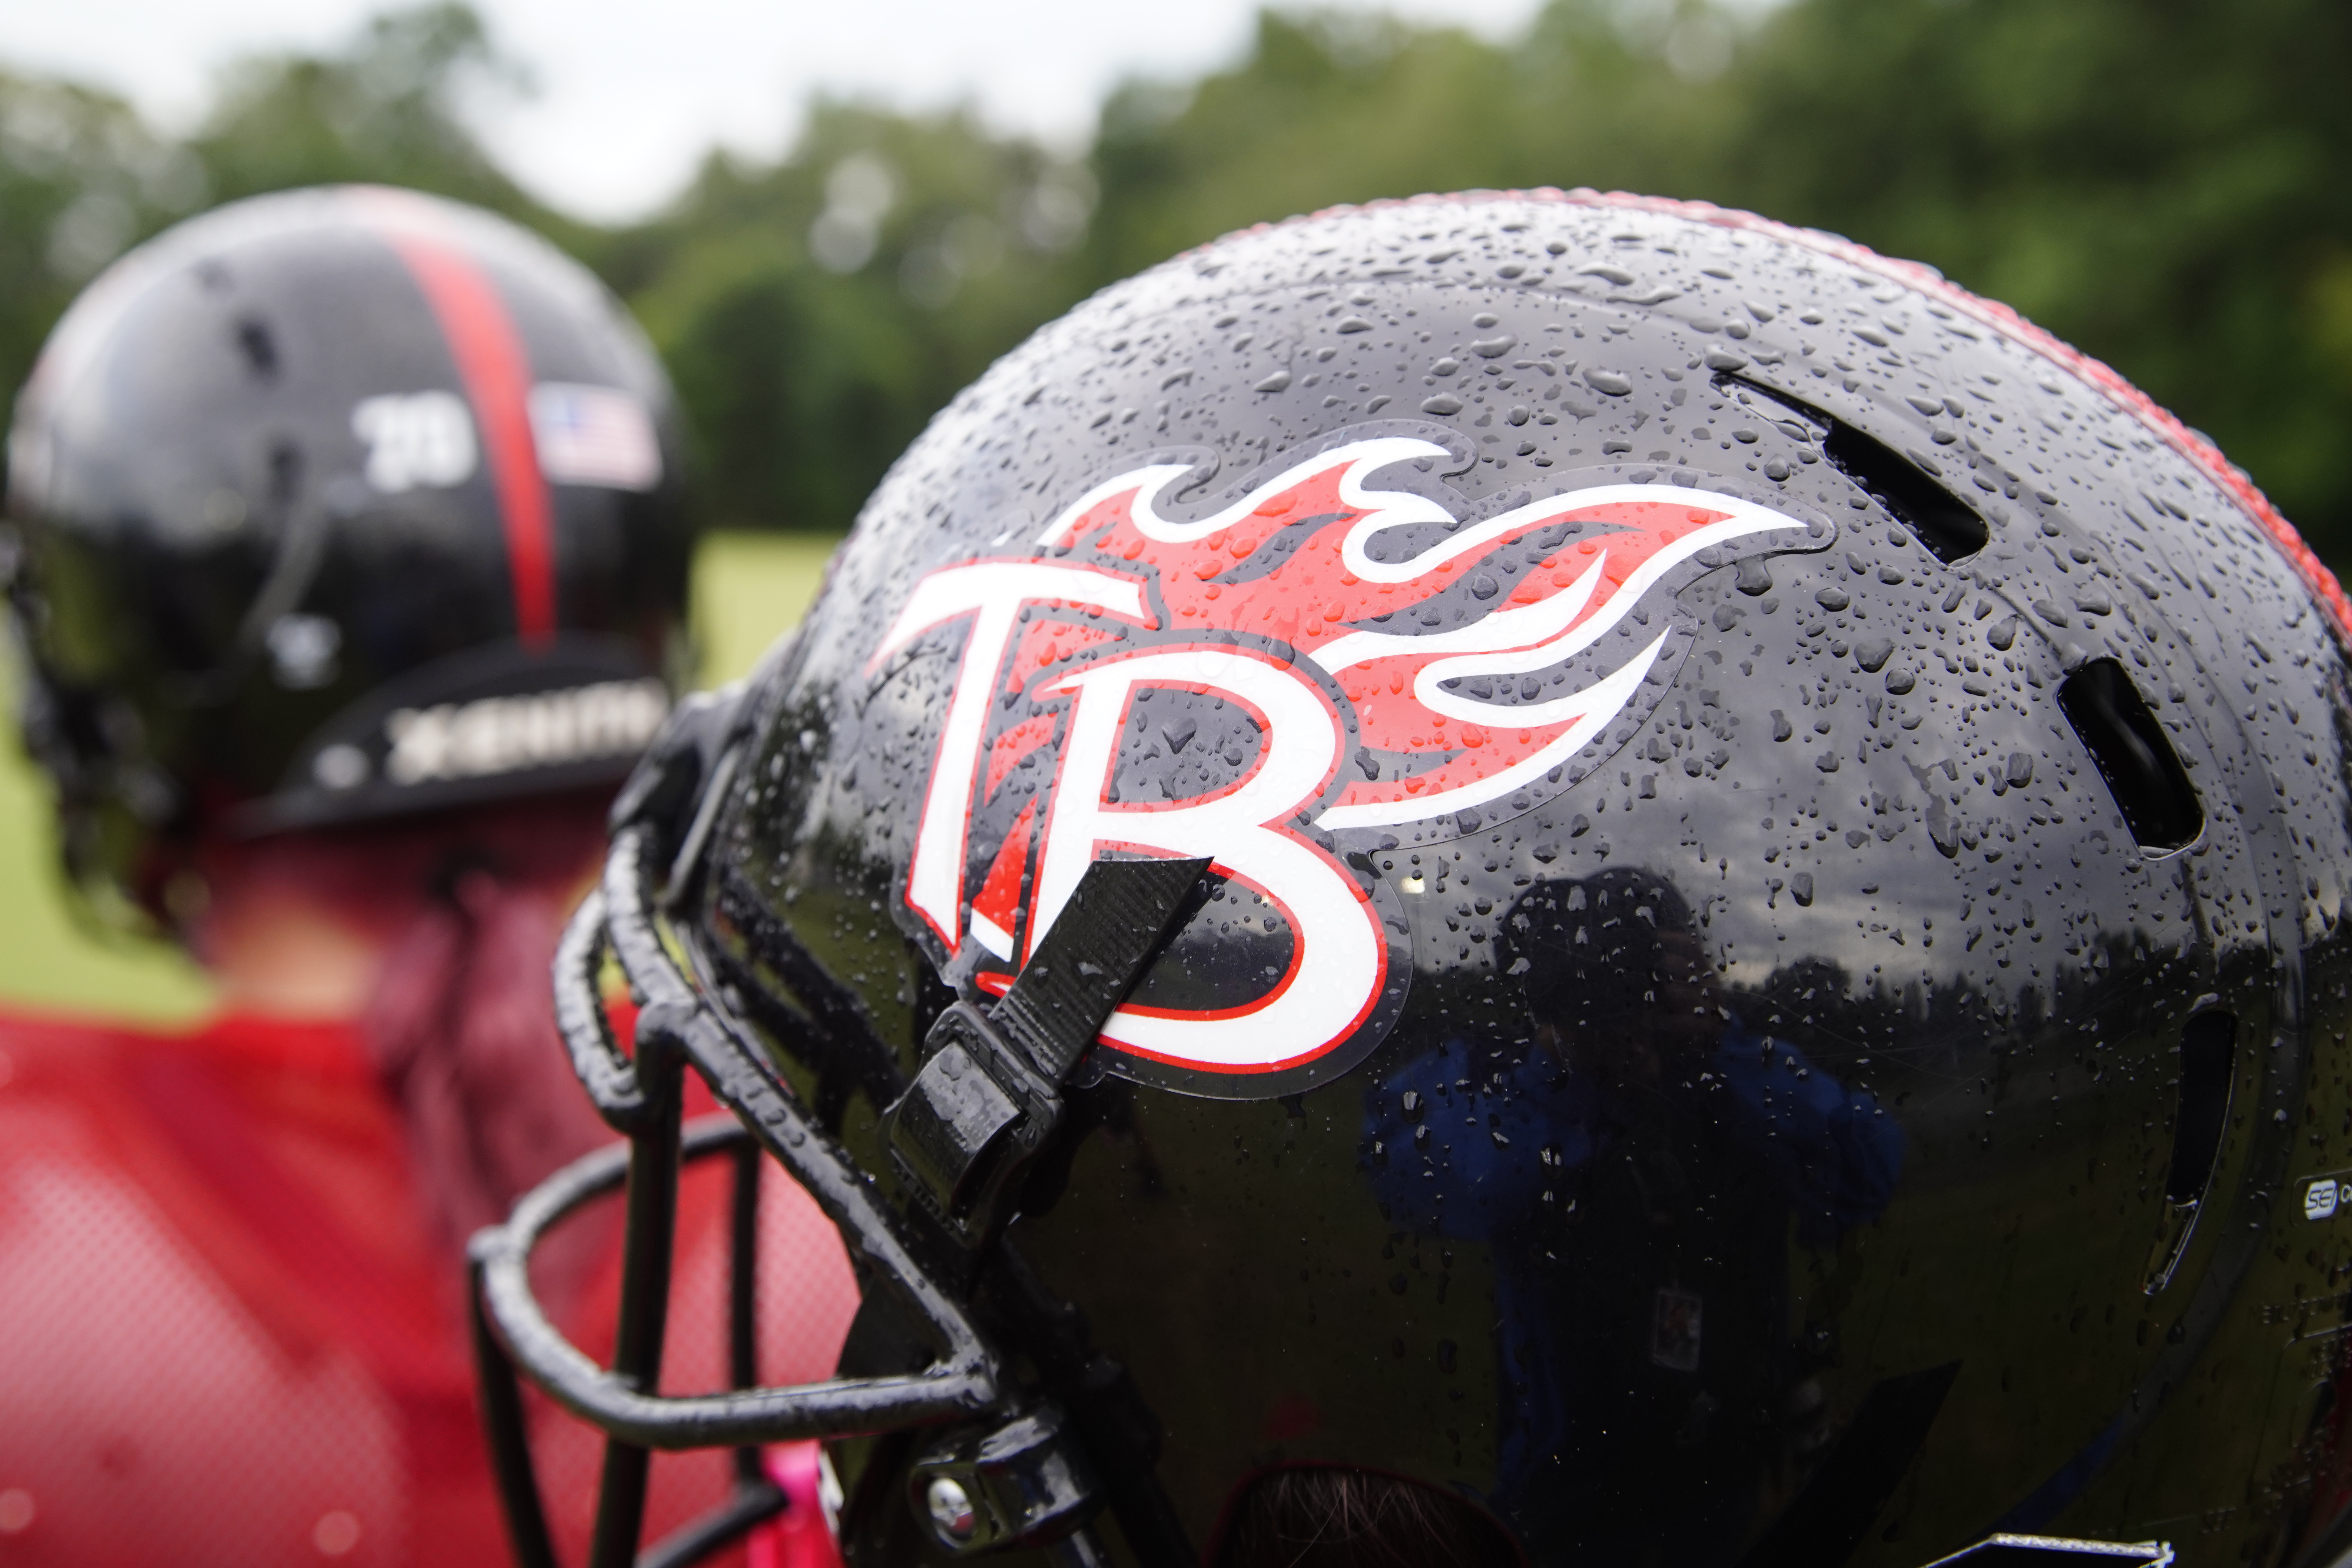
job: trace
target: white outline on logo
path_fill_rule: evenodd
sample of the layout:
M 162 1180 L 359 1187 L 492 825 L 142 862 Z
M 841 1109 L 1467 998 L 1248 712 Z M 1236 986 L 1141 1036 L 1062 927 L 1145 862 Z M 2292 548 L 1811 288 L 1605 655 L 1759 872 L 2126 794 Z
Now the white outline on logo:
M 1444 688 L 1469 678 L 1518 676 L 1554 667 L 1593 647 L 1675 570 L 1704 552 L 1769 531 L 1810 532 L 1806 522 L 1750 501 L 1672 484 L 1616 484 L 1563 492 L 1461 528 L 1406 561 L 1375 561 L 1366 547 L 1384 529 L 1459 521 L 1443 504 L 1423 495 L 1369 488 L 1371 474 L 1400 463 L 1451 459 L 1448 449 L 1415 437 L 1385 437 L 1341 446 L 1294 465 L 1212 516 L 1188 523 L 1162 517 L 1158 505 L 1193 465 L 1150 464 L 1095 485 L 1035 536 L 1038 549 L 1066 549 L 1090 529 L 1128 525 L 1148 541 L 1194 546 L 1253 518 L 1263 505 L 1339 469 L 1338 498 L 1359 513 L 1339 543 L 1339 563 L 1353 578 L 1382 585 L 1420 583 L 1500 540 L 1616 505 L 1666 506 L 1699 514 L 1609 590 L 1610 531 L 1590 536 L 1594 552 L 1574 580 L 1531 602 L 1508 603 L 1466 626 L 1423 637 L 1355 628 L 1285 657 L 1228 642 L 1118 644 L 1030 691 L 1070 701 L 1019 941 L 1031 947 L 1061 910 L 1086 868 L 1106 849 L 1203 857 L 1278 908 L 1294 933 L 1294 963 L 1265 994 L 1210 1014 L 1123 1006 L 1102 1033 L 1116 1047 L 1169 1064 L 1222 1073 L 1271 1072 L 1308 1062 L 1353 1037 L 1382 995 L 1391 958 L 1368 894 L 1339 859 L 1295 829 L 1300 814 L 1331 791 L 1344 741 L 1369 709 L 1345 720 L 1307 665 L 1331 678 L 1386 659 L 1414 659 L 1410 699 L 1436 719 L 1509 731 L 1566 724 L 1561 732 L 1497 771 L 1413 797 L 1328 804 L 1312 820 L 1324 831 L 1382 827 L 1441 818 L 1515 793 L 1598 740 L 1629 706 L 1664 653 L 1664 629 L 1591 685 L 1543 702 L 1486 703 Z M 965 862 L 992 709 L 1026 609 L 1046 604 L 1143 631 L 1164 632 L 1150 580 L 1104 565 L 1036 559 L 978 559 L 940 567 L 920 580 L 868 661 L 869 674 L 926 633 L 968 619 L 909 862 L 904 899 L 953 955 L 966 936 L 1009 963 L 1017 935 L 964 909 Z M 1202 797 L 1118 806 L 1107 797 L 1129 705 L 1140 687 L 1212 690 L 1252 712 L 1262 735 L 1259 754 L 1240 781 Z

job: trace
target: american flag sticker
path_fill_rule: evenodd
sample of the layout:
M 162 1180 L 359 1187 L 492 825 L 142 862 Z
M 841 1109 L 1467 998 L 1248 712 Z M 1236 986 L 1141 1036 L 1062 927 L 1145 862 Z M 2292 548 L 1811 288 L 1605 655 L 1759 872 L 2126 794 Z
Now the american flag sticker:
M 649 489 L 659 482 L 662 473 L 661 454 L 652 422 L 642 402 L 617 388 L 546 382 L 531 389 L 529 409 L 541 469 L 548 482 L 635 490 Z

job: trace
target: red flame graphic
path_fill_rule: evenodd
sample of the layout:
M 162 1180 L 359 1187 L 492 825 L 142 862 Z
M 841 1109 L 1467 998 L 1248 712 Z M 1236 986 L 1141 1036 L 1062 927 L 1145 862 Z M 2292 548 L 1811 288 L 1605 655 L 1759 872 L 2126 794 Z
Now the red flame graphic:
M 1638 682 L 1601 683 L 1536 702 L 1476 702 L 1432 683 L 1507 675 L 1515 685 L 1581 648 L 1620 621 L 1664 571 L 1709 544 L 1769 529 L 1802 529 L 1801 522 L 1744 502 L 1665 485 L 1617 486 L 1551 498 L 1469 527 L 1420 496 L 1366 490 L 1365 475 L 1427 444 L 1390 439 L 1340 448 L 1283 476 L 1217 518 L 1186 524 L 1161 520 L 1152 504 L 1181 469 L 1150 468 L 1100 487 L 1047 531 L 1041 543 L 1155 582 L 1169 633 L 1220 630 L 1267 638 L 1325 668 L 1352 704 L 1360 745 L 1386 757 L 1376 779 L 1354 768 L 1331 819 L 1406 821 L 1466 804 L 1463 796 L 1555 748 L 1574 731 L 1607 724 Z M 1056 665 L 1084 658 L 1112 633 L 1111 623 L 1038 623 L 1017 643 L 1005 689 L 1020 689 Z M 1454 524 L 1448 534 L 1408 563 L 1376 563 L 1362 549 L 1368 538 L 1404 521 Z M 1485 616 L 1433 635 L 1421 626 L 1420 610 L 1464 584 L 1473 605 L 1492 601 Z M 1027 724 L 997 737 L 988 765 L 992 785 L 1051 733 Z M 1509 547 L 1533 531 L 1580 524 L 1578 533 L 1530 566 Z M 1269 567 L 1253 559 L 1278 532 L 1314 525 Z

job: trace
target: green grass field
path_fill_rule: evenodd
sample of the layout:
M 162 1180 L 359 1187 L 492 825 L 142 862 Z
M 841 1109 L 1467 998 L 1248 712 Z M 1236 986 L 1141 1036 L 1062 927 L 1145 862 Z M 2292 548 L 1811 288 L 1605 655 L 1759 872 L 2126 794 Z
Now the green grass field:
M 169 946 L 85 930 L 72 915 L 57 869 L 47 783 L 16 746 L 13 711 L 0 731 L 0 1002 L 16 1006 L 167 1022 L 192 1020 L 207 1011 L 212 1000 L 202 973 Z M 693 617 L 701 647 L 703 683 L 715 684 L 746 673 L 774 638 L 797 621 L 812 600 L 833 540 L 732 532 L 708 537 L 697 556 L 693 584 Z

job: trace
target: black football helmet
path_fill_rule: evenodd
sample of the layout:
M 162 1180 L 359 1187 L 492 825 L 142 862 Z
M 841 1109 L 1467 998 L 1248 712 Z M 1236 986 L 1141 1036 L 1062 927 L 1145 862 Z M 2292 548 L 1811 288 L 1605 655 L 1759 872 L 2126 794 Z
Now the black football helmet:
M 505 219 L 411 192 L 334 187 L 247 199 L 183 224 L 127 256 L 93 283 L 57 326 L 15 406 L 7 504 L 25 742 L 57 783 L 68 869 L 102 904 L 154 913 L 187 845 L 199 832 L 264 833 L 621 780 L 667 713 L 671 678 L 681 674 L 688 529 L 672 396 L 650 349 L 618 301 L 581 267 Z
M 2242 473 L 2112 373 L 1924 268 L 1714 207 L 1555 191 L 1348 209 L 1227 238 L 1101 293 L 1009 355 L 941 415 L 873 496 L 807 622 L 744 687 L 682 711 L 617 805 L 613 858 L 558 966 L 559 998 L 580 1079 L 629 1146 L 563 1174 L 477 1243 L 487 1381 L 524 1559 L 545 1560 L 510 1366 L 611 1436 L 598 1562 L 631 1558 L 646 1449 L 827 1438 L 845 1552 L 862 1565 L 1045 1548 L 1066 1562 L 1804 1565 L 2052 1562 L 2332 1564 L 2352 1545 L 2346 1349 L 2352 1303 L 2352 1100 L 2346 1090 L 2352 741 L 2346 595 Z M 680 1155 L 782 1161 L 838 1222 L 866 1299 L 833 1383 L 659 1393 L 667 1208 Z M 529 1295 L 530 1247 L 572 1205 L 626 1183 L 629 1309 L 609 1368 L 558 1338 Z M 610 952 L 644 1004 L 630 1057 L 615 1048 L 593 981 Z M 679 1131 L 679 1082 L 690 1068 L 733 1115 Z M 1340 1551 L 1364 1520 L 1388 1556 Z M 757 1331 L 746 1259 L 736 1332 Z M 751 1457 L 740 1510 L 768 1508 Z

